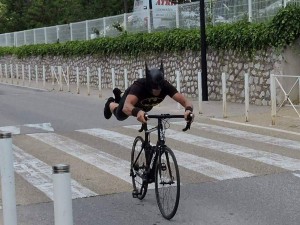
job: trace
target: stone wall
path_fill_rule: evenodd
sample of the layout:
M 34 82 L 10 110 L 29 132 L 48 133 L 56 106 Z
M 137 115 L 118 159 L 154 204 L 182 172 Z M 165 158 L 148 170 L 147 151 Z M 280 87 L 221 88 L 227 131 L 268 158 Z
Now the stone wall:
M 57 56 L 53 57 L 32 57 L 23 59 L 19 59 L 13 56 L 0 57 L 0 64 L 2 64 L 2 74 L 4 74 L 4 64 L 13 65 L 19 64 L 19 73 L 21 73 L 21 63 L 25 68 L 25 76 L 28 80 L 28 65 L 31 65 L 31 79 L 35 81 L 35 75 L 34 66 L 38 64 L 38 73 L 39 79 L 42 79 L 42 65 L 45 65 L 47 82 L 52 82 L 52 78 L 50 66 L 63 66 L 64 72 L 69 65 L 70 83 L 76 83 L 76 67 L 79 67 L 80 81 L 81 85 L 86 85 L 86 67 L 90 67 L 90 82 L 91 86 L 98 87 L 98 68 L 101 68 L 102 74 L 102 88 L 112 88 L 112 83 L 111 68 L 115 68 L 116 81 L 115 82 L 116 86 L 122 89 L 125 89 L 124 68 L 128 69 L 128 80 L 129 84 L 139 77 L 139 69 L 144 69 L 144 63 L 147 62 L 149 67 L 158 67 L 163 59 L 166 77 L 170 82 L 176 86 L 176 76 L 175 71 L 179 70 L 181 74 L 181 86 L 180 91 L 190 98 L 196 98 L 198 95 L 198 85 L 197 76 L 198 72 L 201 68 L 200 52 L 188 52 L 179 53 L 163 53 L 159 55 L 152 55 L 134 58 L 116 56 L 104 57 L 89 56 L 70 58 L 66 58 Z M 264 52 L 258 52 L 254 58 L 242 57 L 231 51 L 223 52 L 215 52 L 209 49 L 207 53 L 208 81 L 208 92 L 209 100 L 222 100 L 222 87 L 221 76 L 222 72 L 226 72 L 228 93 L 227 94 L 227 101 L 234 102 L 244 102 L 244 74 L 249 73 L 250 104 L 263 105 L 270 105 L 270 73 L 282 74 L 282 55 L 277 55 L 271 50 Z M 16 70 L 14 65 L 13 70 L 13 76 L 16 76 Z M 10 69 L 8 69 L 8 76 L 10 76 Z

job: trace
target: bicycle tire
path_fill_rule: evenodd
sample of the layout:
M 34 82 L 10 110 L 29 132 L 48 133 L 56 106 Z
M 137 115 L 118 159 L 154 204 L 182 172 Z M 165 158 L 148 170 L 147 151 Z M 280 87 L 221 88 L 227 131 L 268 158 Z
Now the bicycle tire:
M 131 172 L 133 188 L 137 193 L 137 198 L 141 200 L 145 197 L 148 188 L 148 184 L 145 180 L 146 170 L 146 158 L 144 146 L 144 140 L 142 137 L 138 136 L 134 139 L 131 155 Z
M 157 160 L 155 175 L 155 190 L 157 203 L 160 211 L 164 218 L 169 220 L 174 217 L 177 211 L 179 203 L 180 195 L 180 177 L 179 170 L 176 158 L 172 150 L 168 147 L 164 147 L 164 148 L 161 152 L 161 156 Z

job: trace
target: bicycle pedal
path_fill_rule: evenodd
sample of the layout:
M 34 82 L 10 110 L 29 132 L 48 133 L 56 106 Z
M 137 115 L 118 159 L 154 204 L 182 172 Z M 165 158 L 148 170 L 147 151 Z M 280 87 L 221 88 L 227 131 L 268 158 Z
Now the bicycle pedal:
M 138 196 L 138 191 L 137 190 L 133 190 L 132 192 L 132 196 L 133 198 L 137 198 Z

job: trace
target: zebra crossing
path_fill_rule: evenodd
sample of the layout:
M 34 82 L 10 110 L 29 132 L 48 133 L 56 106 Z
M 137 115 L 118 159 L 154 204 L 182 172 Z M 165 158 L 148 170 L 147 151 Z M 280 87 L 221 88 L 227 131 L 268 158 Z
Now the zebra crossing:
M 97 128 L 76 130 L 68 133 L 54 133 L 51 127 L 47 125 L 46 133 L 32 133 L 13 136 L 14 167 L 16 175 L 16 190 L 24 190 L 17 194 L 17 204 L 30 204 L 32 196 L 26 196 L 26 188 L 32 189 L 30 193 L 37 193 L 45 197 L 34 201 L 36 202 L 49 201 L 53 200 L 52 166 L 60 160 L 67 160 L 63 163 L 73 164 L 77 169 L 71 171 L 72 199 L 131 191 L 131 179 L 129 175 L 130 165 L 130 154 L 134 138 L 142 133 L 137 132 L 141 125 L 132 125 L 109 129 Z M 191 183 L 199 183 L 207 181 L 219 181 L 231 179 L 238 179 L 286 171 L 292 171 L 295 177 L 300 177 L 300 141 L 259 134 L 234 128 L 229 128 L 225 126 L 194 122 L 190 133 L 179 130 L 186 124 L 183 122 L 171 122 L 171 128 L 166 130 L 167 144 L 175 153 L 180 169 L 182 186 Z M 6 127 L 6 131 L 12 130 L 16 133 L 17 127 Z M 156 138 L 154 133 L 152 139 L 153 143 Z M 249 146 L 243 142 L 254 143 Z M 238 144 L 232 140 L 239 140 Z M 18 202 L 18 195 L 22 200 Z M 201 132 L 207 132 L 206 136 Z

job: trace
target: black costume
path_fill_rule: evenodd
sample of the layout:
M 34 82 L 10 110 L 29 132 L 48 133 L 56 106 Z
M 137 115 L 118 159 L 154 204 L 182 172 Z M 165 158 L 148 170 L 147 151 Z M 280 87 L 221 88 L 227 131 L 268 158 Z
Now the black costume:
M 150 111 L 152 108 L 162 102 L 167 95 L 171 97 L 171 98 L 178 92 L 176 88 L 167 81 L 163 79 L 161 86 L 161 91 L 159 95 L 160 96 L 154 96 L 147 86 L 146 78 L 141 78 L 137 80 L 124 92 L 124 94 L 119 103 L 119 105 L 113 112 L 116 118 L 121 121 L 127 119 L 129 115 L 127 115 L 122 111 L 124 106 L 125 100 L 128 94 L 134 95 L 138 98 L 138 102 L 134 106 L 139 108 L 146 112 Z

